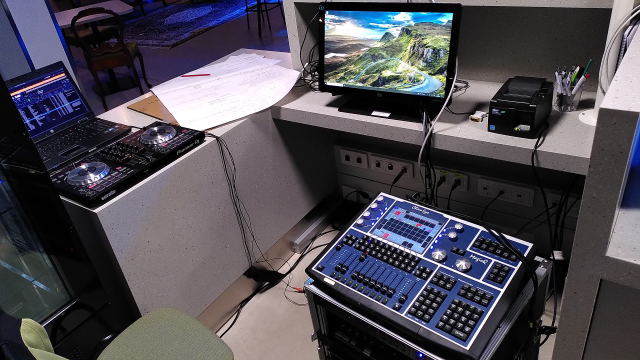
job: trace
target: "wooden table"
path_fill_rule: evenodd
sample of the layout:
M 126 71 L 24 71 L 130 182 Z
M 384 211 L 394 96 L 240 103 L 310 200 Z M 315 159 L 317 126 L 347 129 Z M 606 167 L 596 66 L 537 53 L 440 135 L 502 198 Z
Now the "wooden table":
M 60 12 L 54 14 L 60 29 L 70 28 L 73 17 L 77 15 L 80 11 L 92 8 L 101 7 L 113 11 L 119 15 L 122 15 L 130 13 L 134 11 L 133 7 L 119 0 L 112 0 L 103 2 L 85 6 L 72 9 Z M 95 16 L 85 17 L 75 24 L 80 25 L 101 20 L 107 18 L 109 15 L 93 15 Z

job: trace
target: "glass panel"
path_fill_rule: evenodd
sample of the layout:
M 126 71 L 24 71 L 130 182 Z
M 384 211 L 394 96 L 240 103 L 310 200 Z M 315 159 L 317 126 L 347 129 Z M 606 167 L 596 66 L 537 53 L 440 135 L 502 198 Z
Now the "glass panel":
M 0 170 L 0 307 L 4 312 L 18 318 L 30 318 L 40 322 L 57 311 L 70 300 L 69 294 L 48 255 L 44 252 L 40 243 L 32 228 L 23 213 L 1 169 Z

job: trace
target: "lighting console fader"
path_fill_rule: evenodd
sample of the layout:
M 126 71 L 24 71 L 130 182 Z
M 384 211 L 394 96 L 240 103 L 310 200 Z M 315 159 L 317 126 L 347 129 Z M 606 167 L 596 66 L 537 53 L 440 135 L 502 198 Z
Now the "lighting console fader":
M 351 308 L 428 352 L 424 353 L 406 346 L 400 348 L 407 359 L 423 359 L 431 354 L 434 358 L 457 359 L 478 359 L 504 316 L 529 276 L 516 255 L 499 243 L 481 226 L 382 193 L 344 230 L 335 239 L 306 270 L 316 286 Z M 508 241 L 530 262 L 534 256 L 533 245 L 509 236 Z M 374 353 L 369 353 L 367 358 L 377 359 Z

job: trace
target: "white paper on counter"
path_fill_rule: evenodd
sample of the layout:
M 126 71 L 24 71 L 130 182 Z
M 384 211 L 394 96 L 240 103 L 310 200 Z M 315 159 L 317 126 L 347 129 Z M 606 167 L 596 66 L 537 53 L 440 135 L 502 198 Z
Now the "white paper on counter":
M 231 76 L 220 76 L 216 79 L 164 92 L 155 93 L 163 104 L 171 113 L 181 126 L 198 130 L 206 130 L 242 118 L 259 111 L 269 108 L 283 98 L 293 87 L 299 76 L 299 72 L 276 65 L 262 67 L 253 67 L 243 71 L 237 71 Z
M 254 54 L 243 54 L 236 56 L 231 56 L 223 62 L 209 65 L 186 74 L 184 75 L 205 74 L 209 74 L 209 76 L 188 77 L 178 77 L 153 87 L 151 90 L 156 96 L 171 91 L 178 90 L 183 88 L 213 81 L 223 77 L 235 75 L 237 72 L 266 67 L 274 65 L 280 61 L 276 59 L 267 59 L 260 55 Z

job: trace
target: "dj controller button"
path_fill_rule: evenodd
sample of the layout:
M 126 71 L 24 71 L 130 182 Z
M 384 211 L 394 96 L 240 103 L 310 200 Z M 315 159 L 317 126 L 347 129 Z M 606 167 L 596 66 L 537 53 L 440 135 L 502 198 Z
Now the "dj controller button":
M 402 306 L 400 303 L 396 303 L 393 307 L 393 309 L 397 311 L 401 310 Z
M 382 301 L 383 304 L 387 304 L 389 299 L 388 298 L 384 298 Z

